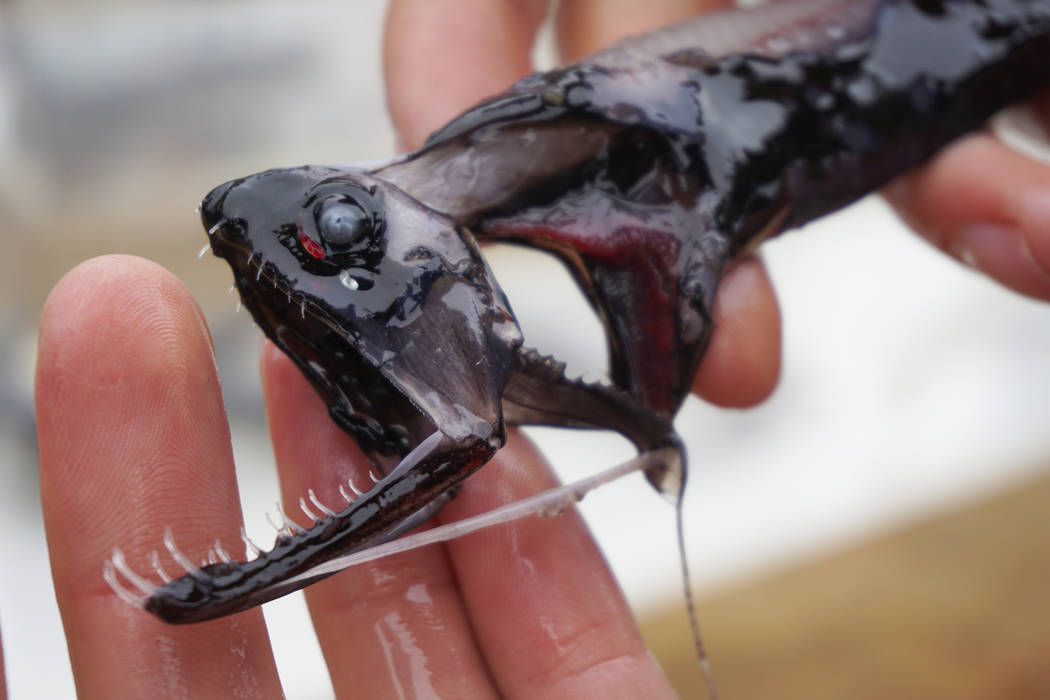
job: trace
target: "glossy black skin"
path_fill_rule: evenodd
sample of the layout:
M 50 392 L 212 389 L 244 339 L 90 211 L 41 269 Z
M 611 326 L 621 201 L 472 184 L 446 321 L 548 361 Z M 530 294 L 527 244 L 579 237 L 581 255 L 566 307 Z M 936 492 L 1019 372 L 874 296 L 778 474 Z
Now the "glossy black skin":
M 501 421 L 499 411 L 504 375 L 521 340 L 520 330 L 473 239 L 459 230 L 456 223 L 421 207 L 396 190 L 366 174 L 311 167 L 263 172 L 221 186 L 208 195 L 201 207 L 202 221 L 212 234 L 213 252 L 230 263 L 243 301 L 270 339 L 288 352 L 323 394 L 334 419 L 370 452 L 401 457 L 439 425 L 454 438 L 495 434 Z M 325 208 L 351 203 L 365 220 L 358 241 L 334 247 L 319 224 Z M 303 237 L 324 250 L 319 259 L 302 244 Z M 430 421 L 422 424 L 417 418 L 421 411 Z
M 357 440 L 387 477 L 334 516 L 319 519 L 308 531 L 281 534 L 273 548 L 252 561 L 213 564 L 168 583 L 146 601 L 145 609 L 171 623 L 186 623 L 206 620 L 257 605 L 306 585 L 311 581 L 283 582 L 336 555 L 384 542 L 423 522 L 439 508 L 459 482 L 490 459 L 504 442 L 502 406 L 529 420 L 620 430 L 643 449 L 676 443 L 669 424 L 617 391 L 565 379 L 561 367 L 531 351 L 520 351 L 521 333 L 473 238 L 450 219 L 423 208 L 396 189 L 364 173 L 307 167 L 260 173 L 222 185 L 207 196 L 201 206 L 202 223 L 210 231 L 213 253 L 229 262 L 243 302 L 267 336 L 293 359 L 324 399 L 334 420 Z M 334 232 L 327 214 L 333 206 L 345 214 Z M 556 417 L 544 412 L 553 405 Z
M 981 124 L 992 112 L 1050 82 L 1050 2 L 1015 0 L 856 0 L 844 31 L 793 41 L 780 53 L 763 44 L 743 55 L 712 56 L 691 47 L 625 61 L 616 48 L 565 70 L 532 76 L 468 112 L 434 135 L 421 150 L 370 173 L 311 167 L 263 172 L 219 187 L 203 201 L 202 216 L 216 254 L 229 261 L 244 302 L 266 334 L 293 358 L 328 404 L 332 415 L 390 475 L 335 517 L 323 518 L 306 533 L 279 537 L 275 549 L 250 562 L 211 565 L 161 587 L 145 607 L 170 623 L 197 621 L 235 612 L 298 588 L 280 583 L 322 560 L 391 538 L 433 512 L 455 486 L 502 446 L 504 421 L 618 429 L 644 450 L 678 441 L 669 422 L 685 395 L 710 336 L 712 304 L 721 272 L 732 257 L 764 238 L 843 206 L 925 159 L 947 142 Z M 615 389 L 567 380 L 556 363 L 521 348 L 521 336 L 504 298 L 470 235 L 543 247 L 565 260 L 607 326 Z M 649 474 L 659 488 L 680 495 L 682 475 Z M 325 218 L 323 202 L 347 202 L 351 209 Z M 490 183 L 457 174 L 462 168 L 490 173 Z M 428 447 L 389 471 L 393 463 L 422 443 Z M 423 443 L 436 430 L 440 442 Z
M 274 548 L 251 562 L 209 564 L 202 575 L 189 574 L 166 585 L 145 604 L 147 610 L 173 623 L 209 619 L 261 603 L 288 592 L 279 583 L 336 554 L 389 539 L 404 530 L 409 519 L 487 461 L 504 442 L 501 397 L 513 356 L 521 341 L 520 331 L 473 240 L 456 230 L 455 222 L 423 209 L 397 192 L 364 174 L 339 173 L 330 169 L 308 167 L 256 174 L 218 187 L 201 204 L 202 221 L 211 233 L 213 252 L 230 263 L 243 302 L 268 337 L 291 357 L 326 400 L 331 415 L 382 467 L 385 454 L 403 458 L 441 425 L 441 440 L 414 464 L 386 478 L 335 517 L 322 519 L 307 531 L 279 536 Z
M 802 224 L 852 202 L 923 161 L 948 142 L 984 123 L 992 113 L 1050 83 L 1050 4 L 1043 0 L 902 0 L 895 2 L 855 1 L 859 17 L 841 28 L 841 38 L 819 48 L 778 54 L 766 48 L 716 58 L 697 48 L 683 49 L 625 69 L 600 55 L 567 69 L 531 76 L 437 132 L 416 158 L 437 169 L 442 150 L 467 150 L 509 136 L 527 123 L 540 133 L 545 124 L 588 120 L 611 132 L 584 168 L 542 181 L 486 209 L 475 208 L 460 219 L 479 236 L 544 247 L 563 257 L 607 324 L 614 382 L 660 412 L 672 416 L 686 395 L 711 332 L 710 311 L 724 263 L 765 237 Z M 581 233 L 575 221 L 603 209 L 613 213 Z M 457 198 L 454 192 L 426 204 L 446 212 Z M 380 177 L 395 177 L 412 161 L 381 170 Z M 660 259 L 659 270 L 650 270 L 651 259 Z

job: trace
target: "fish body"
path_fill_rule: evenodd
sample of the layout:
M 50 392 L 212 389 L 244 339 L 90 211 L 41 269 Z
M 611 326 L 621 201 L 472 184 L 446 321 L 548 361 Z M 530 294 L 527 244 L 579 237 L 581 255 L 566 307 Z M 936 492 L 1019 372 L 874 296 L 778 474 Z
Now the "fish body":
M 714 297 L 725 265 L 762 240 L 840 208 L 913 167 L 1002 108 L 1050 84 L 1050 0 L 785 0 L 765 7 L 710 15 L 623 42 L 569 67 L 530 76 L 450 122 L 417 151 L 368 169 L 305 167 L 267 171 L 222 184 L 203 200 L 201 214 L 215 253 L 230 264 L 244 304 L 269 338 L 292 358 L 322 396 L 334 421 L 357 439 L 385 477 L 339 512 L 319 516 L 311 528 L 282 531 L 273 549 L 250 561 L 209 564 L 161 586 L 139 585 L 142 606 L 170 623 L 193 622 L 243 610 L 316 580 L 309 572 L 321 561 L 390 540 L 434 514 L 462 481 L 503 446 L 505 422 L 607 429 L 623 432 L 643 452 L 681 448 L 671 425 L 711 336 Z M 526 348 L 508 302 L 478 247 L 479 239 L 516 243 L 548 250 L 566 263 L 607 329 L 612 387 L 569 380 L 558 363 Z M 650 482 L 668 494 L 680 494 L 685 473 L 669 465 L 649 468 Z

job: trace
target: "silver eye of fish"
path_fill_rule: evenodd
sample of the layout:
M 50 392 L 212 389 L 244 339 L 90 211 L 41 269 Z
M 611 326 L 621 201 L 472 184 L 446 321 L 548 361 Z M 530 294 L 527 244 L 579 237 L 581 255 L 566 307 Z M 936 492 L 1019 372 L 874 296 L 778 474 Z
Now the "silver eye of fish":
M 334 251 L 344 250 L 369 235 L 373 229 L 373 218 L 353 201 L 342 197 L 332 197 L 323 203 L 317 216 L 317 230 L 324 241 Z

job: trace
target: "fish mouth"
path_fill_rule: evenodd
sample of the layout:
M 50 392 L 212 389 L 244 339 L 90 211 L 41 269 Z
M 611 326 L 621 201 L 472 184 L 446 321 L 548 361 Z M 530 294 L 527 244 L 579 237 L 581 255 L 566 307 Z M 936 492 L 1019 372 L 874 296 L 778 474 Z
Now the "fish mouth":
M 305 320 L 309 314 L 317 322 L 325 324 L 338 334 L 345 336 L 348 332 L 341 325 L 305 294 L 296 289 L 287 277 L 279 272 L 277 265 L 263 258 L 262 254 L 255 251 L 247 241 L 234 233 L 242 225 L 233 220 L 225 219 L 207 228 L 213 254 L 229 263 L 234 276 L 235 286 L 241 291 L 242 301 L 248 306 L 244 290 L 252 289 L 258 291 L 269 290 L 269 294 L 253 294 L 252 296 L 261 300 L 271 313 L 298 308 L 300 319 Z M 258 321 L 260 316 L 252 312 Z M 284 306 L 280 306 L 283 298 Z
M 208 230 L 212 252 L 230 266 L 241 301 L 263 333 L 299 367 L 326 404 L 335 423 L 354 438 L 381 470 L 385 471 L 435 430 L 434 424 L 385 377 L 379 369 L 356 349 L 353 332 L 338 319 L 338 312 L 299 288 L 300 281 L 283 273 L 280 265 L 259 249 L 242 220 L 229 216 L 209 222 L 207 209 L 202 206 L 202 219 Z M 347 294 L 353 293 L 353 284 L 334 274 L 327 283 L 343 287 Z M 275 248 L 286 252 L 285 246 L 279 244 Z

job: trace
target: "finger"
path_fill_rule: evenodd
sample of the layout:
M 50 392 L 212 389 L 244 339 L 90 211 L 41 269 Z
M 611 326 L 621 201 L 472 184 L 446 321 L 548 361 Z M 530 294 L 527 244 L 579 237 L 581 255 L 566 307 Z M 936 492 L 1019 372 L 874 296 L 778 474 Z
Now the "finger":
M 345 697 L 400 697 L 404 688 L 415 688 L 412 694 L 439 697 L 485 697 L 493 692 L 484 662 L 480 659 L 443 548 L 433 547 L 358 566 L 308 588 L 307 601 L 337 695 Z M 351 439 L 332 423 L 325 406 L 290 361 L 268 342 L 263 352 L 263 375 L 272 436 L 286 504 L 292 505 L 311 487 L 324 504 L 343 506 L 337 485 L 350 477 L 361 490 L 371 485 L 367 461 Z
M 761 260 L 752 256 L 734 263 L 724 275 L 720 284 L 713 311 L 714 330 L 708 348 L 694 377 L 693 391 L 709 402 L 726 407 L 744 407 L 756 404 L 767 398 L 778 382 L 781 356 L 780 312 L 772 286 Z
M 558 516 L 520 520 L 453 540 L 448 547 L 477 638 L 503 697 L 674 697 L 666 678 L 644 646 L 623 596 L 576 510 L 572 509 Z M 509 503 L 558 484 L 540 455 L 519 432 L 511 430 L 508 443 L 487 466 L 466 482 L 461 493 L 441 514 L 442 521 L 458 520 Z
M 430 133 L 482 98 L 499 92 L 531 71 L 530 52 L 535 34 L 546 13 L 546 0 L 460 0 L 454 3 L 425 0 L 394 0 L 390 5 L 385 24 L 383 54 L 388 106 L 402 149 L 417 148 Z
M 574 62 L 628 36 L 644 33 L 691 17 L 702 12 L 725 8 L 733 4 L 730 0 L 652 0 L 642 3 L 632 0 L 574 0 L 559 4 L 556 28 L 559 51 L 564 62 Z
M 189 627 L 171 627 L 118 599 L 102 579 L 102 564 L 115 544 L 124 548 L 130 565 L 142 575 L 150 571 L 147 554 L 159 545 L 164 527 L 171 526 L 183 551 L 198 562 L 217 535 L 228 545 L 236 540 L 240 517 L 229 439 L 210 342 L 200 311 L 182 285 L 169 272 L 145 260 L 111 255 L 86 262 L 65 276 L 52 292 L 43 310 L 37 362 L 36 405 L 42 502 L 55 588 L 80 697 L 198 697 L 254 695 L 277 696 L 280 690 L 262 618 L 258 611 Z M 166 567 L 171 574 L 182 574 L 168 557 Z
M 888 198 L 905 220 L 930 241 L 961 261 L 989 275 L 1011 289 L 1036 298 L 1050 299 L 1050 165 L 1033 160 L 1008 148 L 988 133 L 980 133 L 964 139 L 952 146 L 924 167 L 898 180 L 886 190 Z

